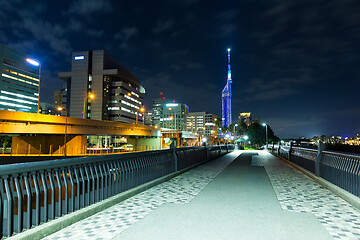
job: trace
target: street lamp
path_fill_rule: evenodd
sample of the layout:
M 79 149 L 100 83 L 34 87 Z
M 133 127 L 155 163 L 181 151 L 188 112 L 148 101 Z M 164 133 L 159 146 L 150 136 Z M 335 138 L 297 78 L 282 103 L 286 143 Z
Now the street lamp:
M 145 109 L 146 108 L 142 107 L 141 108 L 137 110 L 136 115 L 136 124 L 138 124 L 138 120 L 139 110 L 142 114 L 145 110 Z
M 61 111 L 65 109 L 66 113 L 64 114 L 66 114 L 65 119 L 66 120 L 65 125 L 65 129 L 64 144 L 64 156 L 66 156 L 66 151 L 67 135 L 67 109 L 64 107 L 58 107 L 57 110 L 61 112 Z
M 86 104 L 86 100 L 89 99 L 91 100 L 95 98 L 95 95 L 93 94 L 89 94 L 84 98 L 83 111 L 83 119 L 85 119 L 85 118 L 86 110 L 85 112 Z
M 238 125 L 239 124 L 235 124 L 233 129 L 234 135 L 235 137 L 235 129 Z
M 39 113 L 40 97 L 40 86 L 41 70 L 41 65 L 39 61 L 34 59 L 26 58 L 26 61 L 29 63 L 34 66 L 38 66 L 39 68 L 39 77 L 38 92 L 38 100 L 37 113 Z
M 266 130 L 266 150 L 268 147 L 268 125 L 265 123 L 261 124 L 264 126 L 265 126 Z

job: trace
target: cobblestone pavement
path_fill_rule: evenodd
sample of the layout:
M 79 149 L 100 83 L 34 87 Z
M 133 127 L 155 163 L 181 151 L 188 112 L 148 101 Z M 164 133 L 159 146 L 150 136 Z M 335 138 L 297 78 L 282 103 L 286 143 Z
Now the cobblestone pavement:
M 213 179 L 233 160 L 240 154 L 238 153 L 232 153 L 227 156 L 223 157 L 193 169 L 168 181 L 154 187 L 124 201 L 112 207 L 83 220 L 44 238 L 48 240 L 63 239 L 75 239 L 79 240 L 84 239 L 111 239 L 143 218 L 148 214 L 157 208 L 166 203 L 184 204 L 188 203 L 209 184 L 209 182 Z
M 272 184 L 280 204 L 283 210 L 298 212 L 310 212 L 317 218 L 334 239 L 355 239 L 360 240 L 360 211 L 333 193 L 323 187 L 308 177 L 282 161 L 266 153 L 259 152 L 259 156 L 253 156 L 252 166 L 264 166 Z

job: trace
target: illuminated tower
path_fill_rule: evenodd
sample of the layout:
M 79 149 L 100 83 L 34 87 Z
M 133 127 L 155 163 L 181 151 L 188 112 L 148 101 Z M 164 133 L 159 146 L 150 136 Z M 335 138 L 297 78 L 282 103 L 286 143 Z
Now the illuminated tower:
M 222 92 L 222 125 L 225 126 L 229 127 L 230 126 L 232 122 L 231 103 L 231 87 L 232 79 L 231 74 L 230 55 L 230 49 L 229 47 L 227 51 L 228 53 L 228 68 L 227 79 L 227 83 L 224 88 Z

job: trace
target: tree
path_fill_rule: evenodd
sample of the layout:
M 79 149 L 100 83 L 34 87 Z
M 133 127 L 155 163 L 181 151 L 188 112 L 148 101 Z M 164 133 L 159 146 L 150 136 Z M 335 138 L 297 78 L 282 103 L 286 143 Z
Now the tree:
M 254 144 L 257 145 L 262 145 L 266 144 L 266 126 L 263 126 L 256 122 L 254 123 L 252 123 L 248 128 L 247 135 L 249 136 L 249 140 Z M 275 136 L 274 132 L 270 126 L 268 125 L 267 124 L 268 138 L 268 143 L 276 143 L 280 140 L 279 139 L 277 136 Z
M 220 128 L 222 126 L 222 122 L 221 117 L 220 119 L 219 117 L 215 119 L 215 125 L 218 127 L 216 128 Z
M 250 141 L 255 145 L 263 145 L 265 142 L 265 138 L 266 138 L 264 129 L 263 128 L 258 122 L 254 122 L 248 127 L 247 134 L 249 138 Z
M 245 135 L 247 131 L 248 127 L 245 122 L 241 121 L 240 120 L 239 127 L 237 129 L 237 133 L 240 135 Z
M 225 134 L 229 131 L 229 128 L 226 126 L 224 126 L 221 128 L 221 132 Z

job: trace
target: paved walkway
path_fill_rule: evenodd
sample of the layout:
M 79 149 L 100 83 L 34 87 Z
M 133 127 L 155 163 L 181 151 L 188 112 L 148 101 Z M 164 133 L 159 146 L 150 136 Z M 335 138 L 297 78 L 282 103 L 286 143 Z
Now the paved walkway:
M 281 161 L 264 151 L 236 151 L 165 182 L 108 209 L 49 236 L 45 239 L 194 239 L 315 239 L 360 239 L 360 211 Z

